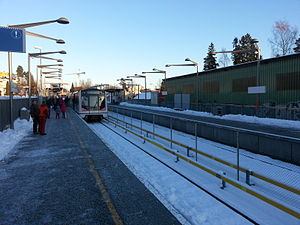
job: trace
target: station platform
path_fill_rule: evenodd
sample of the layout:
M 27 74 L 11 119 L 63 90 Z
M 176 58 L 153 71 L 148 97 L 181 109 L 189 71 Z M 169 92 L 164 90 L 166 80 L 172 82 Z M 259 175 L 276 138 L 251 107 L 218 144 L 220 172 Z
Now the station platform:
M 53 111 L 51 117 L 47 122 L 45 136 L 31 134 L 20 141 L 4 160 L 0 162 L 0 225 L 65 224 L 86 224 L 90 225 L 95 224 L 103 225 L 107 224 L 156 225 L 181 224 L 164 206 L 126 167 L 110 150 L 86 125 L 72 110 L 68 108 L 67 119 L 55 119 Z

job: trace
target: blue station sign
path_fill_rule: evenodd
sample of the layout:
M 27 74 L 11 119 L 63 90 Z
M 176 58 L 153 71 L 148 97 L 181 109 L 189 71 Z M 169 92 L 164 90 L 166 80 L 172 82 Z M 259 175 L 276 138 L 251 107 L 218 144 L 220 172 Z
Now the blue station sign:
M 14 52 L 25 53 L 26 51 L 26 40 L 25 42 L 26 36 L 25 29 L 21 29 L 5 27 L 0 27 L 0 51 L 9 52 Z

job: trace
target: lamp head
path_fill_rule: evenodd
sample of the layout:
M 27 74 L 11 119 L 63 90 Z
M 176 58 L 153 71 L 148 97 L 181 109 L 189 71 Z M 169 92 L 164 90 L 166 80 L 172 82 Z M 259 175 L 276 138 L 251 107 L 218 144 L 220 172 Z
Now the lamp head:
M 65 41 L 61 39 L 59 39 L 55 41 L 57 42 L 55 43 L 60 44 L 65 44 Z
M 142 74 L 146 74 L 146 72 L 142 72 Z M 139 74 L 134 74 L 137 75 Z
M 62 17 L 58 19 L 57 18 L 56 22 L 62 24 L 69 24 L 69 20 L 66 18 Z
M 168 64 L 166 65 L 164 66 L 166 67 L 170 67 L 170 65 Z
M 59 51 L 60 54 L 67 54 L 66 51 L 62 50 L 63 51 Z
M 186 58 L 185 61 L 191 61 L 191 59 L 190 58 Z
M 63 60 L 59 59 L 58 58 L 57 62 L 63 62 Z

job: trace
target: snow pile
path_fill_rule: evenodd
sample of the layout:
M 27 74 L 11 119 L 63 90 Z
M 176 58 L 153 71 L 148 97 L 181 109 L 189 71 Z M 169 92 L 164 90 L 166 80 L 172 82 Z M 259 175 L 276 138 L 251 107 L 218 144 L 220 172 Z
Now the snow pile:
M 0 147 L 1 145 L 0 152 L 0 160 L 2 160 L 24 136 L 28 135 L 28 134 L 31 130 L 32 125 L 32 121 L 23 120 L 17 119 L 14 123 L 14 128 L 16 129 L 9 129 L 5 130 L 2 132 L 0 132 Z
M 251 123 L 259 124 L 276 126 L 284 128 L 289 128 L 300 129 L 300 121 L 285 120 L 281 119 L 267 118 L 261 118 L 253 116 L 248 116 L 239 114 L 235 115 L 231 114 L 220 116 L 214 115 L 211 113 L 194 111 L 190 110 L 179 111 L 169 108 L 163 107 L 147 106 L 136 104 L 132 104 L 124 102 L 120 104 L 122 105 L 130 107 L 149 109 L 158 111 L 162 111 L 175 112 L 179 114 L 193 115 L 196 116 L 207 117 L 211 118 L 228 120 L 235 121 Z

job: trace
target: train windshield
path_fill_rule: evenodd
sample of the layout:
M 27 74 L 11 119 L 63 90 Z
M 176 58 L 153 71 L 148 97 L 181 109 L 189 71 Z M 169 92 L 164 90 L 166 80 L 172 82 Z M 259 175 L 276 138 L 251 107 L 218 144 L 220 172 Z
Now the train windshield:
M 82 110 L 87 111 L 98 111 L 105 110 L 105 94 L 103 91 L 97 90 L 86 90 L 81 92 L 81 104 Z

